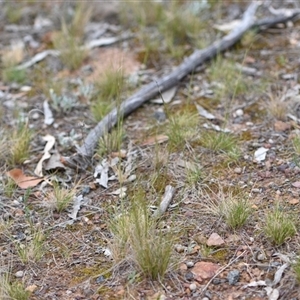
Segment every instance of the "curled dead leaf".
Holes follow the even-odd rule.
[[[13,169],[7,172],[6,171],[7,176],[11,178],[20,188],[25,189],[36,186],[45,179],[43,178],[41,178],[30,176],[25,175],[21,169]]]

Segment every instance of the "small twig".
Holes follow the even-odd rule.
[[[160,205],[154,213],[153,216],[154,218],[158,218],[162,216],[166,211],[173,197],[175,192],[175,188],[170,185],[167,185],[165,189],[165,193],[164,194],[161,202]]]
[[[246,250],[245,249],[242,253],[232,260],[226,265],[219,270],[208,282],[203,288],[201,292],[202,295],[204,292],[208,287],[213,280],[226,269],[230,266],[237,260],[242,256],[245,254]]]

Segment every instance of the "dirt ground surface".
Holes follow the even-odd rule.
[[[62,157],[71,156],[97,122],[92,112],[94,97],[88,97],[88,90],[110,70],[121,70],[129,85],[117,95],[122,101],[147,84],[168,73],[197,47],[187,39],[182,43],[181,54],[177,56],[165,46],[166,39],[159,40],[159,48],[150,51],[145,42],[155,38],[160,24],[143,25],[124,21],[124,7],[116,2],[93,2],[93,9],[82,36],[82,44],[95,39],[118,38],[116,42],[89,49],[80,66],[73,68],[66,65],[60,56],[50,55],[13,75],[4,72],[8,67],[11,55],[15,66],[21,66],[39,53],[55,49],[55,36],[61,29],[63,17],[67,24],[74,16],[76,2],[56,1],[2,1],[0,17],[0,49],[3,71],[0,79],[1,131],[10,133],[17,125],[18,120],[25,119],[33,133],[30,143],[30,154],[24,163],[11,165],[1,155],[0,216],[0,275],[9,277],[8,284],[19,283],[29,292],[28,298],[8,296],[4,283],[0,283],[4,299],[77,299],[212,299],[300,299],[299,268],[298,275],[293,267],[299,256],[300,170],[300,145],[296,148],[300,119],[300,22],[296,20],[264,30],[247,33],[242,40],[215,60],[208,62],[181,82],[169,103],[159,104],[150,101],[123,120],[124,137],[119,148],[103,154],[97,150],[90,165],[84,172],[63,165],[46,170],[43,162],[44,182],[32,187],[23,189],[15,185],[13,190],[8,193],[8,171],[18,168],[27,176],[35,176],[34,171],[43,154],[45,142],[42,137],[49,135],[55,138],[55,148]],[[129,257],[117,262],[111,253],[115,241],[109,223],[120,207],[129,207],[131,197],[142,189],[149,209],[159,206],[167,184],[175,188],[175,193],[170,205],[161,218],[160,225],[164,230],[172,229],[174,240],[169,267],[164,276],[156,280],[150,280]],[[205,25],[197,38],[202,39],[203,48],[226,33],[213,27],[217,24],[229,24],[232,20],[241,18],[249,2],[221,1],[205,8],[199,8],[198,16],[203,16]],[[246,223],[238,229],[232,229],[220,214],[214,212],[219,202],[241,194],[247,197],[252,211]],[[278,207],[294,221],[296,231],[282,243],[277,244],[269,238],[264,230],[268,213]],[[188,138],[179,136],[183,143],[172,148],[171,144],[176,133],[170,131],[173,117],[186,113],[197,115],[197,133]],[[201,138],[209,133],[225,129],[229,131],[239,152],[231,154],[209,148]],[[79,207],[72,203],[62,212],[53,209],[53,181],[68,189],[75,188]],[[100,184],[100,172],[94,172],[104,159],[109,162],[108,176],[107,189]],[[49,90],[74,100],[64,106],[60,97],[57,109]],[[33,245],[37,232],[42,233],[41,255],[35,255],[36,249]],[[53,114],[53,123],[45,125],[45,100]],[[273,9],[294,8],[298,2],[287,1],[285,5],[274,2]],[[257,17],[268,16],[271,3],[265,3],[257,13]],[[112,160],[121,153],[119,163],[122,176],[112,167]],[[182,7],[191,3],[207,3],[204,1],[181,1]],[[120,187],[127,187],[126,195],[120,196]],[[128,175],[124,171],[129,164],[131,168]],[[206,113],[199,113],[199,106],[205,109]],[[256,153],[259,148],[264,153],[260,156]],[[138,0],[134,6],[144,6]]]

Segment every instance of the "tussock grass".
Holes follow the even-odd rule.
[[[107,70],[103,75],[98,82],[95,82],[96,96],[92,99],[91,110],[94,117],[95,121],[100,121],[112,108],[114,104],[120,100],[121,93],[125,86],[125,82],[122,70]]]
[[[26,81],[27,77],[26,71],[24,70],[19,70],[14,67],[9,67],[2,70],[2,77],[3,81],[8,82],[15,82],[21,84],[22,84]]]
[[[171,151],[175,150],[182,150],[184,147],[187,141],[191,140],[195,137],[198,132],[198,127],[197,129],[199,118],[198,120],[198,115],[194,114],[190,112],[181,112],[174,115],[170,117],[170,120],[167,129],[167,133],[169,140],[168,146]]]
[[[23,61],[25,54],[24,48],[24,44],[21,42],[12,43],[10,47],[6,49],[1,51],[1,59],[3,68],[2,69],[2,80],[6,82],[15,82],[21,84],[25,82],[27,78],[26,70],[19,70],[16,68],[16,64],[17,65]]]
[[[200,134],[200,136],[199,140],[202,146],[216,152],[223,153],[233,160],[237,160],[240,157],[241,153],[240,149],[237,145],[237,140],[233,135],[229,133],[210,131],[205,131]]]
[[[60,213],[66,210],[71,204],[72,203],[76,193],[76,187],[69,189],[62,187],[57,183],[53,183],[53,191],[48,195],[49,199],[47,202],[48,202],[49,208],[53,211]]]
[[[92,10],[92,6],[86,2],[78,2],[76,5],[75,11],[71,22],[67,23],[65,19],[62,19],[61,24],[61,30],[54,36],[53,41],[54,47],[61,52],[60,57],[64,65],[71,70],[75,70],[79,68],[88,54],[86,50],[81,47],[84,34],[84,29],[89,20],[91,16]]]
[[[3,189],[4,195],[9,198],[12,198],[17,188],[17,186],[15,182],[10,178],[6,178],[4,179],[3,179],[1,184]]]
[[[13,130],[10,137],[8,137],[8,141],[7,145],[9,149],[9,151],[8,156],[6,160],[9,165],[11,166],[15,166],[22,163],[27,159],[29,158],[30,143],[32,135],[32,131],[29,128],[27,123],[22,123],[20,122],[17,127],[17,128]]]
[[[107,155],[113,152],[118,152],[121,148],[122,142],[125,136],[125,132],[121,124],[120,124],[110,132],[105,134],[99,141],[97,150],[97,154],[101,157],[104,155]]]
[[[242,227],[247,221],[249,217],[251,214],[251,208],[249,202],[246,198],[235,197],[229,196],[227,199],[227,201],[222,203],[222,207],[223,213],[225,220],[226,223],[230,228],[235,229]]]
[[[292,268],[295,274],[297,280],[300,284],[300,257],[298,257],[296,261],[292,266]]]
[[[137,268],[144,276],[154,280],[162,278],[167,271],[171,260],[171,256],[174,242],[170,232],[165,232],[161,229],[158,228],[157,221],[149,215],[148,209],[142,192],[138,192],[132,200],[132,204],[128,210],[124,210],[118,215],[112,218],[110,222],[110,229],[113,235],[112,248],[113,257],[116,262],[125,259],[133,262]]]
[[[283,208],[277,203],[272,211],[266,213],[265,219],[265,223],[263,231],[266,236],[273,244],[277,245],[281,245],[288,239],[294,236],[297,232],[296,228],[296,224],[294,216],[289,213],[285,212]]]
[[[125,26],[130,27],[133,25],[138,25],[139,27],[152,26],[156,26],[163,20],[164,16],[164,9],[162,4],[154,1],[149,0],[151,1],[143,2],[143,5],[136,5],[136,3],[124,3],[121,8],[120,20]]]
[[[286,101],[284,101],[284,94],[277,91],[278,92],[269,92],[268,94],[269,100],[265,105],[265,107],[268,112],[268,113],[272,118],[283,121],[286,121],[289,108],[288,109],[288,105]]]
[[[81,42],[76,37],[72,36],[66,26],[64,26],[62,32],[59,33],[54,37],[53,42],[55,49],[59,50],[61,54],[60,55],[61,60],[64,65],[72,71],[78,69],[82,64],[87,55],[88,54],[86,50],[81,48]]]
[[[42,258],[45,253],[45,251],[44,242],[46,237],[45,236],[41,229],[34,229],[31,236],[23,243],[16,242],[14,241],[18,256],[23,263],[34,262],[38,261]]]
[[[215,83],[216,87],[214,90],[216,99],[219,99],[227,96],[231,97],[240,95],[244,93],[248,90],[248,87],[246,79],[241,72],[237,68],[235,65],[235,62],[225,59],[220,56],[218,56],[216,60],[212,64],[210,70],[209,75],[211,82]]]
[[[0,277],[0,298],[4,300],[29,300],[30,298],[30,292],[25,290],[25,288],[22,282],[18,281],[11,281],[10,275],[6,274],[1,274]]]
[[[204,180],[205,176],[204,169],[197,163],[187,162],[185,167],[186,169],[186,181],[189,186],[195,186],[199,183]]]
[[[204,212],[223,218],[228,227],[232,229],[237,229],[242,227],[246,223],[248,219],[251,215],[252,211],[248,198],[241,190],[240,192],[236,191],[234,192],[230,191],[226,192],[219,186],[219,193],[213,193],[213,196],[207,195],[208,202],[204,207]]]
[[[184,3],[176,1],[171,1],[167,3],[158,3],[155,1],[148,1],[140,5],[133,4],[128,3],[124,4],[121,10],[121,21],[125,26],[135,28],[138,26],[140,29],[139,37],[141,45],[145,48],[145,55],[143,61],[144,63],[148,63],[148,58],[155,66],[155,60],[158,61],[161,57],[160,53],[164,53],[173,58],[180,59],[187,50],[186,46],[189,44],[198,47],[199,43],[204,44],[202,39],[200,37],[202,30],[207,27],[206,22],[204,22],[195,14],[189,3]],[[154,28],[158,30],[155,35],[151,34]],[[147,38],[151,35],[151,41]]]
[[[299,155],[300,153],[300,138],[299,136],[295,136],[292,140],[292,142],[295,153]]]

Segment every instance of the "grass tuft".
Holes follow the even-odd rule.
[[[59,213],[60,213],[66,210],[70,205],[72,203],[76,193],[76,188],[71,189],[67,189],[63,187],[62,187],[57,183],[56,182],[53,186],[53,192],[49,195],[50,199],[49,203],[52,209],[53,210]]]
[[[237,229],[242,227],[247,221],[251,214],[252,210],[249,201],[247,197],[244,193],[236,191],[235,192],[231,191],[225,193],[221,187],[219,187],[219,192],[212,197],[208,194],[208,204],[205,205],[204,211],[209,213],[223,218],[229,228],[233,229]]]
[[[119,100],[120,94],[124,87],[125,83],[123,74],[121,70],[106,70],[103,76],[99,81],[95,83],[95,87],[97,91],[95,94],[98,95],[92,100],[91,110],[94,117],[95,121],[100,121],[112,108],[114,103]]]
[[[11,277],[6,274],[1,274],[0,277],[0,298],[4,300],[29,300],[30,298],[30,292],[26,290],[22,282],[16,281],[11,282],[10,278]]]
[[[130,208],[111,220],[110,225],[111,232],[113,233],[113,242],[112,247],[113,257],[116,261],[120,261],[120,259],[131,259],[145,277],[155,280],[163,277],[167,270],[170,263],[172,250],[174,242],[170,233],[157,228],[157,221],[149,215],[145,200],[144,201],[141,191],[133,200]]]
[[[24,70],[19,70],[14,67],[9,67],[2,70],[2,78],[4,82],[13,82],[17,83],[22,84],[26,81],[27,77],[26,71]]]
[[[297,232],[294,218],[290,213],[285,212],[277,203],[273,210],[273,211],[266,213],[266,218],[265,225],[263,229],[264,233],[271,242],[276,245],[281,245],[289,238],[293,237]]]
[[[216,87],[214,91],[215,93],[215,97],[218,99],[222,98],[226,96],[233,97],[245,93],[248,89],[247,81],[246,80],[238,69],[235,65],[235,62],[231,61],[225,59],[219,56],[212,65],[210,69],[210,80],[215,83]]]
[[[251,208],[249,202],[246,198],[244,198],[229,196],[227,199],[227,201],[222,203],[221,208],[222,208],[225,221],[228,226],[233,229],[237,229],[241,227],[246,223],[248,219],[251,214]]]
[[[183,149],[187,141],[191,140],[197,134],[198,130],[198,116],[192,113],[188,112],[184,112],[182,113],[178,113],[171,117],[168,126],[167,130],[167,134],[169,138],[168,146],[171,151]]]
[[[110,132],[104,135],[100,140],[98,146],[97,153],[101,158],[103,155],[107,155],[113,152],[118,152],[121,148],[122,142],[125,136],[125,132],[121,125],[119,125]]]
[[[200,134],[200,141],[202,146],[211,150],[217,152],[225,153],[234,157],[236,156],[238,157],[240,152],[237,146],[237,141],[235,137],[231,134],[222,132],[208,131],[206,131]]]
[[[298,257],[296,261],[293,265],[292,267],[296,277],[297,280],[300,284],[300,257]]]
[[[300,153],[300,138],[299,136],[295,136],[292,140],[293,147],[296,154],[299,155]]]
[[[285,100],[284,95],[278,92],[278,91],[276,92],[270,93],[268,94],[269,98],[269,100],[265,105],[266,108],[270,116],[278,120],[285,121],[286,121],[288,112],[288,105],[286,101]]]
[[[84,2],[78,2],[76,6],[74,14],[71,22],[67,24],[64,18],[61,22],[61,29],[53,38],[53,42],[55,49],[59,50],[61,54],[60,56],[62,63],[68,67],[72,71],[78,69],[82,64],[84,60],[87,56],[88,52],[84,49],[81,46],[84,34],[84,29],[89,20],[91,16],[92,10],[92,6]]]
[[[19,257],[22,262],[25,263],[32,261],[39,261],[43,256],[45,252],[44,245],[45,236],[43,232],[39,229],[33,231],[33,233],[31,237],[23,244],[24,243],[15,243],[15,244],[17,251]]]
[[[15,165],[23,163],[29,156],[30,143],[32,135],[32,131],[29,129],[28,124],[20,123],[17,128],[13,130],[12,135],[8,142],[9,146],[9,157],[8,155],[7,161],[10,166],[15,166]]]

